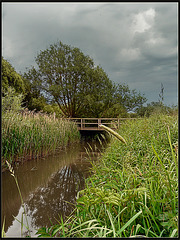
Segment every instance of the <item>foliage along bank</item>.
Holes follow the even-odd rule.
[[[45,156],[51,154],[60,149],[66,146],[71,142],[78,141],[80,137],[79,132],[75,123],[67,121],[60,119],[54,118],[54,115],[48,115],[40,113],[35,113],[28,111],[24,111],[23,114],[11,111],[3,113],[2,118],[2,148],[1,152],[2,160],[2,170],[6,169],[5,161],[8,160],[10,164],[20,163],[26,160]]]

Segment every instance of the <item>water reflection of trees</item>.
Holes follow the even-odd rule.
[[[32,229],[47,225],[50,223],[48,216],[54,223],[58,223],[54,219],[59,218],[58,214],[67,215],[71,212],[73,206],[65,202],[75,203],[77,192],[83,187],[84,181],[83,176],[87,177],[89,173],[89,167],[91,167],[89,160],[96,161],[99,153],[95,147],[88,149],[89,145],[85,144],[87,152],[82,145],[76,144],[56,155],[47,157],[46,159],[39,159],[27,162],[15,169],[15,174],[17,177],[23,199],[29,211],[30,221],[32,221]],[[13,178],[8,171],[3,173],[2,180],[2,201],[1,205],[2,209],[1,216],[1,227],[5,216],[5,231],[14,225],[14,220],[13,216],[17,217],[21,207],[21,202],[17,187]],[[21,220],[20,216],[19,220]]]
[[[84,185],[84,180],[86,176],[90,173],[85,169],[89,167],[89,163],[85,164],[80,162],[78,163],[74,163],[64,167],[54,174],[48,183],[44,187],[40,187],[31,195],[29,199],[26,203],[28,207],[28,215],[32,215],[31,216],[33,222],[32,224],[37,227],[46,226],[50,225],[49,218],[54,224],[58,222],[54,219],[60,219],[60,215],[64,217],[70,214],[73,208],[77,194],[78,191],[82,189]]]

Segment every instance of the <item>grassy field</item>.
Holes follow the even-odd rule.
[[[96,164],[91,166],[94,173],[90,178],[86,179],[86,188],[80,192],[77,197],[77,204],[72,215],[64,223],[62,219],[56,225],[49,228],[40,228],[37,235],[42,236],[79,237],[135,237],[139,236],[150,237],[178,237],[178,116],[155,115],[148,118],[126,121],[120,128],[118,132],[125,140],[127,144],[125,144],[113,135],[109,146]]]
[[[2,115],[2,148],[1,152],[2,160],[2,169],[5,170],[6,169],[5,162],[7,159],[11,165],[12,164],[19,162],[30,159],[44,156],[50,154],[54,152],[59,148],[66,146],[70,142],[76,141],[80,139],[80,136],[76,126],[73,122],[69,122],[61,119],[55,119],[54,116],[50,116],[43,114],[37,114],[27,113],[23,115],[15,113],[7,113]]]

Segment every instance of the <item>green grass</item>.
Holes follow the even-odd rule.
[[[86,180],[86,188],[78,193],[77,200],[77,204],[72,215],[64,222],[62,221],[48,229],[44,228],[38,231],[39,236],[49,236],[72,237],[134,237],[138,236],[151,237],[178,237],[178,137],[178,121],[177,116],[154,115],[149,118],[140,119],[134,121],[130,120],[125,122],[120,128],[118,132],[125,139],[126,145],[113,136],[108,147],[97,164],[92,167],[94,174]]]
[[[54,152],[59,148],[66,146],[70,142],[79,140],[80,136],[76,125],[72,122],[67,121],[60,119],[54,119],[54,117],[40,114],[33,115],[31,114],[22,115],[15,113],[7,113],[2,115],[2,168],[5,169],[5,161],[8,160],[12,164],[18,161],[22,162],[24,160],[40,157],[50,154]]]

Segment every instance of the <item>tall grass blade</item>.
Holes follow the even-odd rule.
[[[172,155],[172,157],[174,161],[176,168],[176,172],[178,178],[178,166],[175,155],[173,149],[170,136],[170,133],[167,129],[167,133],[170,146]],[[178,155],[177,154],[177,156],[178,156]]]
[[[179,229],[174,229],[171,235],[169,236],[172,238],[174,238],[178,230]]]
[[[6,237],[4,229],[5,227],[5,217],[4,217],[2,229],[2,233],[1,234],[2,238],[5,238]]]
[[[22,228],[23,228],[23,225],[29,232],[29,227],[27,226],[14,216],[13,216],[15,220],[19,222],[20,223]]]
[[[122,232],[135,220],[142,212],[142,210],[141,210],[136,214],[123,226],[117,233],[118,236],[121,232]]]
[[[108,214],[111,224],[113,231],[113,236],[116,237],[116,233],[115,228],[113,222],[112,216],[110,212],[107,210],[106,210]]]

